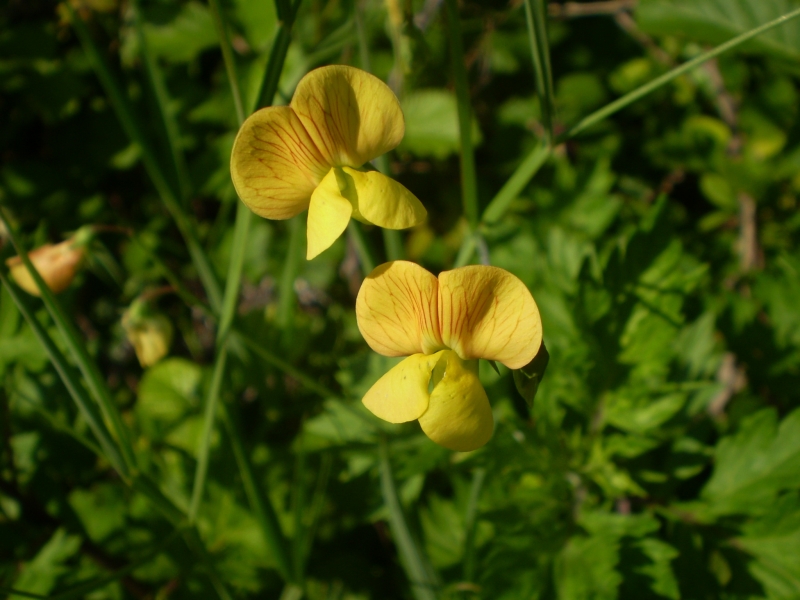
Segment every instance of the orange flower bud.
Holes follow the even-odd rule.
[[[58,244],[46,244],[30,252],[28,256],[46,284],[55,293],[59,293],[65,290],[69,286],[82,264],[85,254],[85,245],[77,245],[74,237]],[[11,275],[17,285],[30,294],[39,297],[40,292],[30,273],[19,256],[8,258],[6,263],[10,270]]]

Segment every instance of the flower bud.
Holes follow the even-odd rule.
[[[46,244],[30,252],[28,256],[46,284],[52,292],[59,293],[65,290],[71,283],[82,264],[85,256],[85,244],[78,243],[76,236],[58,244]],[[39,297],[40,293],[39,289],[30,273],[20,257],[16,256],[7,259],[6,263],[10,270],[10,274],[17,285],[30,294]]]
[[[173,327],[168,318],[161,314],[155,314],[150,311],[143,300],[135,300],[123,315],[121,323],[125,331],[127,339],[133,346],[141,366],[146,368],[156,363],[168,353],[173,334]]]

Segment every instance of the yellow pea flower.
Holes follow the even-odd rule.
[[[394,424],[418,420],[425,434],[435,442],[451,450],[468,451],[482,446],[490,439],[493,429],[493,417],[486,393],[478,379],[478,358],[499,361],[511,369],[518,369],[529,363],[538,352],[542,339],[542,324],[537,306],[530,292],[518,278],[503,269],[489,266],[468,266],[441,273],[438,278],[417,264],[405,261],[394,261],[379,266],[364,280],[356,301],[357,322],[362,335],[373,350],[386,356],[409,356],[377,381],[362,399],[364,405],[376,416]]]
[[[255,214],[270,219],[288,219],[308,209],[307,236],[307,259],[312,259],[330,246],[342,234],[351,218],[389,229],[406,229],[424,221],[427,213],[419,200],[402,185],[378,172],[362,169],[364,164],[396,147],[402,139],[405,129],[404,118],[398,100],[388,86],[370,74],[352,67],[337,65],[315,69],[300,80],[289,106],[264,108],[251,115],[242,126],[234,143],[231,160],[232,179],[240,198]]]

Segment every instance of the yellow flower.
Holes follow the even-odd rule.
[[[338,65],[319,68],[307,74],[299,83],[289,106],[265,108],[256,112],[245,121],[235,140],[231,160],[231,175],[240,198],[254,213],[269,219],[288,219],[308,208],[307,238],[307,259],[313,258],[332,245],[345,229],[351,217],[389,229],[404,229],[422,223],[427,214],[419,200],[402,185],[378,172],[361,168],[369,161],[396,147],[404,136],[405,124],[399,102],[391,90],[377,78],[356,68]]]
[[[74,237],[58,244],[46,244],[30,252],[29,258],[51,291],[58,294],[68,288],[83,262],[85,255],[85,244],[77,243]],[[11,275],[17,285],[30,294],[39,297],[40,292],[30,273],[18,255],[5,260]]]
[[[441,273],[438,278],[415,263],[395,261],[378,266],[364,281],[357,297],[356,312],[359,329],[372,349],[386,356],[409,356],[376,382],[363,398],[364,405],[378,417],[395,424],[418,419],[424,432],[435,442],[451,450],[468,451],[484,445],[493,434],[493,418],[487,396],[478,378],[478,358],[499,361],[511,369],[519,369],[534,359],[542,340],[542,327],[538,308],[529,291],[519,279],[503,269],[487,266],[468,266]]]

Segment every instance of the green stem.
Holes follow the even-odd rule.
[[[289,244],[282,274],[277,318],[277,325],[284,330],[288,330],[292,324],[295,307],[295,300],[294,283],[302,256],[303,247],[302,238],[304,231],[302,216],[295,216],[289,222]]]
[[[171,107],[171,103],[165,82],[163,73],[156,59],[150,51],[144,31],[144,26],[137,1],[133,1],[131,5],[132,14],[143,61],[159,111],[167,142],[169,146],[176,178],[182,199],[186,200],[191,194],[191,184],[180,138],[180,133]]]
[[[552,79],[546,21],[546,15],[544,3],[540,0],[524,0],[525,14],[536,81],[536,86],[542,110],[542,116],[546,131],[548,141],[552,139],[554,106]]]
[[[295,581],[291,568],[290,554],[286,538],[283,533],[275,511],[271,503],[264,495],[261,487],[257,484],[251,463],[242,442],[242,433],[237,414],[229,415],[224,403],[220,405],[221,415],[228,432],[234,454],[247,498],[259,524],[268,546],[271,550],[278,570],[285,580],[291,582]]]
[[[472,143],[472,119],[469,92],[466,69],[464,63],[464,55],[462,37],[457,0],[445,0],[448,26],[448,34],[457,102],[460,142],[460,153],[462,196],[465,215],[472,229],[477,228],[479,215],[478,200],[477,179],[475,166],[474,151]]]
[[[213,432],[219,396],[227,361],[228,347],[224,343],[223,346],[219,349],[215,363],[208,395],[206,400],[203,418],[203,427],[197,461],[193,488],[188,515],[189,523],[195,523],[204,491],[208,469],[210,445]]]
[[[430,575],[425,559],[413,538],[407,524],[396,488],[392,472],[388,446],[385,438],[381,438],[379,450],[380,457],[381,487],[384,502],[388,511],[390,529],[404,567],[407,573],[413,594],[417,600],[436,600],[436,583]]]
[[[559,137],[559,142],[569,139],[581,132],[624,108],[687,72],[757,36],[800,16],[800,7],[776,19],[737,36],[711,50],[704,53],[661,76],[623,96],[617,100],[598,110],[583,119],[565,134]]]
[[[301,0],[295,0],[290,12],[282,8],[280,4],[288,4],[288,0],[276,0],[279,13],[288,12],[288,16],[280,17],[281,21],[271,49],[269,61],[258,97],[257,106],[262,107],[272,105],[291,40],[291,32],[295,17],[300,6]]]
[[[348,234],[358,256],[364,276],[369,275],[375,267],[375,262],[359,223],[351,219],[348,225]]]
[[[465,518],[465,529],[466,535],[465,540],[463,577],[466,582],[473,582],[475,575],[475,539],[477,519],[477,508],[480,495],[486,475],[486,470],[483,468],[476,468],[473,475],[473,479],[470,491]]]
[[[234,102],[238,122],[240,126],[245,118],[244,108],[235,63],[233,52],[228,35],[225,20],[220,8],[219,0],[208,0],[213,22],[218,36],[225,66]]]
[[[551,147],[545,143],[539,145],[527,155],[489,204],[483,213],[482,220],[483,224],[493,224],[499,221],[509,208],[511,204],[539,170],[549,156]]]

